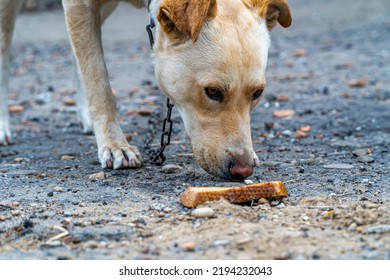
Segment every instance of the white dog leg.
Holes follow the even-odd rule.
[[[141,156],[137,148],[129,145],[118,123],[116,113],[116,103],[111,88],[108,77],[107,68],[104,59],[101,38],[101,28],[100,7],[98,2],[91,0],[80,1],[78,0],[63,0],[63,4],[68,31],[80,74],[80,80],[87,97],[89,108],[89,115],[91,118],[98,147],[98,155],[103,168],[134,168],[140,166],[142,162]]]
[[[10,48],[15,20],[23,1],[21,0],[2,0],[0,3],[0,145],[7,145],[11,143],[11,135],[9,123],[8,101],[9,79],[9,72],[11,56]]]

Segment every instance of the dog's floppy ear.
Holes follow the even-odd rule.
[[[260,16],[266,19],[268,29],[271,30],[276,26],[277,22],[283,27],[287,28],[291,25],[292,19],[290,9],[288,4],[286,0],[249,0],[249,4],[254,8],[259,9]],[[248,0],[246,2],[248,5]]]
[[[216,0],[163,0],[158,13],[157,18],[162,28],[166,33],[171,34],[175,37],[189,36],[194,43],[198,38],[201,30],[206,20],[209,18],[215,17],[217,13],[217,5]]]

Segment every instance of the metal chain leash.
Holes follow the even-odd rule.
[[[164,151],[166,147],[170,144],[171,134],[172,134],[173,122],[171,118],[172,112],[174,105],[168,97],[166,102],[167,110],[167,114],[163,121],[163,125],[160,144],[160,149],[157,151],[153,151],[151,148],[152,135],[145,143],[145,147],[151,151],[150,154],[151,154],[150,161],[151,164],[161,166],[165,162],[166,158]],[[154,19],[150,15],[150,24],[146,25],[146,30],[148,34],[149,39],[151,48],[153,51],[154,41],[152,29],[155,27]],[[149,122],[153,125],[151,131],[153,134],[155,129],[156,124],[151,118]],[[147,8],[150,14],[150,6],[151,0],[149,0],[148,3]]]
[[[163,121],[163,125],[161,137],[160,142],[160,148],[159,150],[152,153],[150,161],[151,164],[160,166],[165,162],[166,158],[167,157],[163,154],[165,149],[170,143],[173,126],[173,122],[171,118],[172,112],[174,105],[175,104],[171,103],[169,98],[168,97],[166,102],[167,110],[167,114]]]

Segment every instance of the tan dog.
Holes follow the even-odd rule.
[[[190,137],[196,159],[203,169],[214,175],[227,178],[242,179],[253,174],[253,166],[260,164],[252,146],[250,123],[250,113],[260,100],[266,84],[265,71],[270,43],[269,31],[278,23],[286,28],[292,23],[288,4],[283,0],[152,0],[150,7],[151,15],[156,23],[155,66],[156,78],[161,89],[174,103],[177,107]],[[98,156],[103,168],[133,168],[141,165],[142,160],[137,148],[128,144],[117,121],[115,99],[112,94],[102,50],[101,35],[101,25],[117,5],[119,1],[101,0],[62,0],[69,34],[77,65],[79,75],[78,84],[78,97],[79,116],[85,132],[95,131],[98,150]],[[23,0],[0,0],[1,77],[0,108],[0,145],[8,145],[11,141],[8,118],[7,101],[10,45],[15,18]],[[145,7],[148,1],[134,0],[125,0],[137,7]]]

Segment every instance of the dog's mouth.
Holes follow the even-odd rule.
[[[195,158],[200,167],[208,173],[216,177],[224,179],[231,179],[230,176],[229,169],[229,165],[224,163],[222,167],[217,164],[213,162],[211,162],[211,159],[209,155],[206,150],[206,149],[202,148],[202,149],[198,151],[194,151]],[[216,157],[213,158],[216,159]]]

